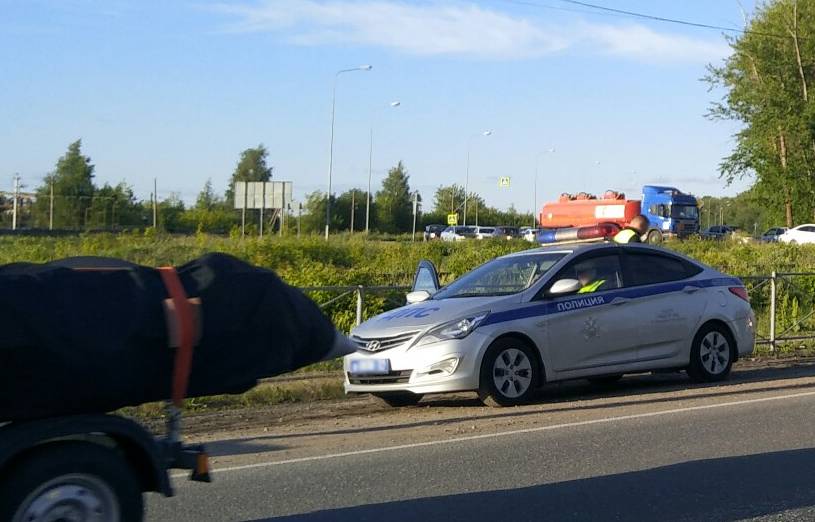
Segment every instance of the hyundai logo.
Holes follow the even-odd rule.
[[[376,351],[380,349],[381,344],[379,340],[372,340],[367,342],[365,346],[366,350],[371,351]]]

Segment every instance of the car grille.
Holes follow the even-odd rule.
[[[391,384],[408,383],[412,372],[412,370],[402,370],[400,371],[392,371],[385,375],[359,375],[348,372],[348,379],[351,384],[369,385],[386,384]]]
[[[401,346],[410,341],[418,332],[414,331],[387,337],[383,337],[371,338],[352,335],[350,339],[359,349],[371,352],[376,352],[394,348]]]

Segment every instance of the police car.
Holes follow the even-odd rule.
[[[347,393],[371,393],[393,406],[418,403],[423,394],[475,390],[487,405],[506,406],[525,403],[543,383],[583,378],[598,382],[613,382],[628,373],[684,369],[694,381],[718,381],[727,377],[735,360],[753,351],[755,318],[742,282],[682,255],[646,245],[598,243],[533,249],[493,259],[440,289],[436,272],[431,262],[423,261],[417,270],[408,305],[373,317],[350,332],[358,350],[344,359]]]

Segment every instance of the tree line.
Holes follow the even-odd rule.
[[[65,154],[57,160],[54,170],[46,176],[30,197],[18,199],[18,224],[26,228],[76,230],[102,230],[145,229],[153,226],[154,208],[157,229],[175,233],[205,232],[210,233],[234,233],[241,223],[241,211],[234,209],[234,187],[237,182],[271,181],[274,169],[269,163],[268,151],[262,144],[242,151],[225,192],[219,194],[208,179],[192,205],[186,205],[176,193],[161,200],[154,195],[147,199],[137,199],[131,186],[124,182],[114,185],[105,183],[100,186],[95,183],[95,167],[90,157],[83,152],[81,139],[69,144]],[[406,233],[412,231],[414,198],[417,204],[417,230],[427,224],[446,223],[448,214],[458,214],[461,220],[464,189],[458,185],[440,186],[436,191],[432,208],[423,213],[421,197],[410,187],[408,170],[401,161],[389,170],[378,191],[371,195],[368,220],[371,231],[392,234]],[[294,207],[285,209],[287,220],[271,211],[264,212],[264,229],[277,232],[284,222],[288,232],[319,233],[325,228],[326,192],[314,191]],[[365,231],[367,192],[355,188],[337,195],[331,194],[331,230],[335,232]],[[505,212],[488,206],[478,194],[470,193],[468,199],[468,223],[523,225],[532,223],[532,215],[520,214],[512,208]],[[4,227],[10,226],[12,198],[7,195],[0,195],[0,218]],[[249,233],[257,233],[260,216],[259,210],[246,210]]]

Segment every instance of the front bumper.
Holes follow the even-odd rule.
[[[444,341],[421,347],[406,348],[401,347],[374,353],[359,351],[345,357],[344,361],[345,389],[346,393],[370,393],[400,391],[407,391],[419,394],[474,390],[478,389],[480,366],[480,348],[485,339],[476,331],[464,339]],[[388,375],[363,375],[350,373],[351,362],[359,359],[389,359],[392,372]],[[455,358],[457,362],[454,372],[448,374],[438,371],[430,372],[432,366]]]

